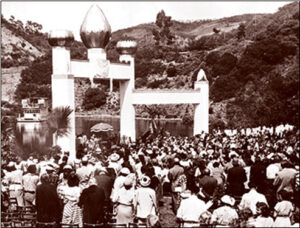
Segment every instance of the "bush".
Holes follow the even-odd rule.
[[[172,65],[168,67],[167,71],[167,75],[168,77],[172,77],[176,76],[177,71],[175,67]]]
[[[104,91],[102,89],[98,88],[91,88],[87,89],[84,95],[83,104],[82,104],[84,109],[89,110],[96,108],[98,108],[106,103],[106,95]]]

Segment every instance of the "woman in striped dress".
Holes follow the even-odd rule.
[[[78,205],[79,199],[81,194],[81,190],[79,186],[79,179],[77,175],[75,174],[71,174],[68,179],[68,185],[64,187],[62,192],[63,194],[64,206],[63,213],[62,224],[75,224],[80,226],[78,227],[82,227],[83,223],[82,222],[82,213],[81,209]]]

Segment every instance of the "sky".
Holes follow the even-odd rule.
[[[96,4],[101,8],[110,24],[113,31],[133,26],[143,23],[155,22],[156,18],[156,14],[163,9],[167,16],[171,16],[175,20],[185,21],[190,20],[211,19],[215,19],[248,13],[275,13],[279,8],[292,1],[246,2],[248,1],[222,2],[195,1],[191,2],[184,1],[164,2],[163,1],[141,2],[133,1],[129,2],[121,1],[117,2],[113,1],[73,2],[23,2],[1,1],[1,12],[7,20],[13,14],[17,20],[21,20],[24,24],[29,20],[36,22],[43,25],[43,31],[46,32],[57,29],[67,29],[72,31],[76,40],[80,40],[79,30],[86,13],[92,4]]]

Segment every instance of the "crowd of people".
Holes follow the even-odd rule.
[[[12,206],[4,202],[10,198],[15,198],[18,208],[33,206],[37,209],[37,222],[55,222],[59,224],[76,224],[81,227],[88,224],[112,223],[123,224],[146,224],[153,227],[159,227],[164,219],[160,214],[164,196],[171,196],[173,212],[181,226],[189,227],[201,224],[222,226],[259,227],[299,227],[299,128],[281,126],[281,128],[270,128],[240,129],[233,131],[214,130],[208,134],[204,133],[193,137],[167,136],[159,135],[147,140],[120,144],[109,147],[101,145],[94,135],[89,139],[85,136],[80,136],[79,140],[82,145],[80,158],[70,162],[68,151],[51,157],[47,156],[41,161],[30,156],[27,161],[11,161],[2,168],[2,196],[1,207],[2,211],[10,211]]]

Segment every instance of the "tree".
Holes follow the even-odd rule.
[[[237,37],[239,41],[240,39],[245,37],[246,28],[244,23],[241,23],[238,28]]]
[[[170,30],[171,25],[172,25],[171,17],[170,16],[166,16],[164,10],[161,10],[157,15],[155,24],[157,25],[158,29],[153,29],[152,32],[153,35],[157,45],[162,44],[168,44],[166,45],[172,44],[174,36],[172,34]]]
[[[83,105],[84,109],[89,110],[96,108],[98,108],[106,103],[106,95],[104,91],[102,89],[98,88],[90,88],[86,90],[83,101]]]
[[[57,141],[58,137],[62,137],[68,135],[70,130],[70,114],[74,111],[68,106],[64,107],[60,107],[54,108],[47,118],[47,124],[50,131],[53,135],[53,145],[56,146]]]

